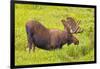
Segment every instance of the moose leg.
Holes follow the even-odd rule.
[[[48,48],[45,49],[49,50],[52,50],[51,45],[47,45],[46,47]]]
[[[35,44],[33,42],[33,53],[35,50]]]
[[[29,54],[32,48],[32,43],[30,42],[28,43],[29,49]]]
[[[28,43],[29,51],[30,52],[32,48],[34,53],[35,49],[35,44],[31,41],[29,39]]]
[[[28,34],[27,39],[28,37],[28,43],[27,47],[29,48],[29,53],[31,51],[32,47],[32,39]]]
[[[62,45],[61,46],[60,44],[59,49],[62,49]]]

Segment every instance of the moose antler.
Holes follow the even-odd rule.
[[[66,31],[66,32],[70,33],[70,27],[68,24],[67,25],[65,20],[61,20],[61,21],[63,24]]]
[[[75,19],[71,17],[67,17],[66,24],[69,26],[71,34],[72,33],[78,33],[83,32],[83,28],[82,30],[79,25],[80,23],[79,19],[78,21],[73,20]],[[64,27],[66,27],[65,24]]]

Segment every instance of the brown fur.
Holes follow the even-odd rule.
[[[63,31],[55,29],[48,29],[45,27],[40,23],[36,21],[30,20],[32,21],[28,21],[26,24],[26,29],[28,40],[28,42],[29,52],[32,48],[32,44],[34,44],[33,48],[34,48],[35,51],[35,46],[42,49],[49,50],[60,48],[62,48],[62,47],[66,42],[68,45],[72,43],[77,44],[80,42],[71,34],[69,30]]]

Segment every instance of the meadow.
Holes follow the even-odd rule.
[[[84,62],[90,61],[94,61],[94,9],[92,8],[87,8],[75,7],[53,6],[38,5],[20,4],[15,4],[15,65],[22,65],[39,64],[43,64],[56,63],[60,63],[67,62],[65,63],[76,62],[81,62],[86,61]],[[76,21],[77,20],[81,20],[80,25],[81,28],[84,29],[84,32],[76,34],[75,35],[79,40],[79,45],[76,45],[72,44],[68,46],[67,44],[64,45],[62,49],[49,51],[47,50],[43,50],[39,48],[36,48],[35,52],[31,51],[31,53],[30,53],[25,49],[27,45],[27,36],[26,32],[25,25],[28,20],[36,20],[40,22],[47,28],[51,29],[55,29],[55,28],[60,30],[64,30],[64,28],[61,22],[62,19],[67,19],[65,18],[69,16],[74,17]]]

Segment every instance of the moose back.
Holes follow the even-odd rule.
[[[49,29],[45,27],[39,22],[34,20],[31,20],[27,22],[26,25],[27,38],[28,42],[28,46],[27,47],[29,48],[29,52],[32,48],[33,46],[33,50],[35,50],[35,46],[36,47],[47,50],[59,49],[62,48],[63,45],[67,43],[68,45],[72,43],[77,44],[75,45],[79,44],[79,40],[71,34],[69,30],[65,30],[63,31],[55,29]]]

